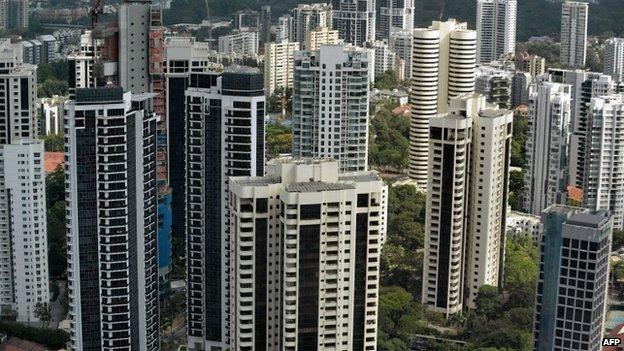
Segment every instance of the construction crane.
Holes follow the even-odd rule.
[[[89,13],[91,17],[91,28],[95,30],[96,24],[97,26],[98,17],[103,11],[104,0],[91,0],[91,8],[89,11]]]
[[[447,3],[447,0],[438,0],[439,14],[439,20],[443,20],[446,7]]]
[[[209,47],[211,50],[212,46],[212,42],[213,40],[212,33],[212,26],[213,28],[212,18],[209,6],[209,0],[205,0],[206,14],[206,19],[209,23],[208,28],[208,39]]]

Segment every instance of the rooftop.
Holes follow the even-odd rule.
[[[98,103],[123,102],[123,89],[120,87],[99,87],[97,88],[84,88],[76,89],[76,103]]]
[[[302,182],[300,183],[294,183],[287,186],[285,190],[288,192],[309,193],[313,192],[334,191],[347,190],[356,188],[352,185],[344,183],[337,183],[315,182]]]
[[[353,181],[357,182],[378,181],[382,179],[375,173],[373,172],[363,172],[361,173],[347,174],[339,176],[339,181]]]
[[[600,228],[609,221],[610,217],[607,211],[599,211],[594,213],[586,212],[581,212],[573,214],[568,220],[567,224],[587,227],[596,228]]]
[[[272,184],[276,184],[281,182],[281,176],[275,175],[270,175],[262,177],[248,177],[232,178],[232,182],[237,184],[241,186],[267,186]]]
[[[491,118],[495,118],[504,116],[508,114],[513,113],[509,110],[503,109],[484,109],[479,112],[480,117]]]
[[[246,66],[238,65],[234,64],[236,65],[231,65],[224,68],[224,73],[230,73],[249,74],[261,74],[261,72],[259,68]]]

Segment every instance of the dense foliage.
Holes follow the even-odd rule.
[[[480,350],[498,351],[515,350],[530,350],[532,345],[531,329],[533,316],[534,292],[538,271],[538,252],[528,235],[507,235],[505,262],[504,289],[488,286],[482,287],[476,301],[477,307],[474,311],[468,311],[462,316],[445,321],[441,316],[425,309],[420,303],[426,195],[407,185],[389,188],[388,231],[382,254],[381,267],[381,287],[379,301],[379,335],[378,345],[380,351],[401,351],[408,350],[414,334],[432,335],[449,339],[464,340],[467,344],[461,345],[450,342],[429,341],[428,349],[465,351]]]
[[[69,334],[63,330],[57,329],[56,330],[50,329],[38,328],[26,326],[15,322],[0,321],[0,332],[8,335],[9,336],[14,336],[21,339],[34,342],[55,350],[61,349],[65,347],[70,338]]]
[[[422,258],[425,234],[424,229],[424,223],[426,207],[426,195],[412,186],[407,185],[403,186],[393,186],[389,188],[388,201],[388,212],[387,237],[384,245],[381,263],[381,286],[390,286],[395,285],[403,288],[415,296],[420,296],[422,268]]]
[[[282,87],[278,87],[271,96],[267,97],[267,113],[272,114],[280,114],[283,116],[287,116],[291,115],[292,111],[292,89]]]
[[[424,243],[424,224],[426,200],[426,194],[417,191],[414,186],[394,186],[389,188],[387,237],[383,248],[381,264],[381,287],[379,302],[380,313],[379,320],[379,340],[378,345],[380,350],[407,350],[411,336],[418,331],[423,331],[427,328],[427,324],[424,320],[426,311],[419,301],[421,285],[422,267],[422,250]]]
[[[266,125],[266,150],[267,160],[275,157],[280,154],[291,153],[292,149],[292,137],[291,126],[277,122],[268,124]]]
[[[68,73],[69,75],[68,61],[63,60],[49,64],[44,64],[38,65],[37,70],[38,93],[38,97],[42,98],[45,97],[51,97],[54,95],[66,95],[68,92]]]
[[[63,168],[59,167],[53,172],[46,176],[47,229],[48,235],[48,251],[49,271],[51,277],[61,277],[65,276],[67,267],[67,262],[65,222],[66,209],[65,196],[65,173]]]
[[[520,207],[520,197],[523,190],[524,185],[523,180],[523,172],[515,170],[509,173],[509,189],[508,202],[512,210],[518,210]]]
[[[517,32],[519,41],[525,41],[531,36],[547,35],[558,38],[560,31],[561,1],[533,0],[518,1],[518,15]],[[429,0],[415,2],[415,26],[420,27],[429,26],[432,20],[455,18],[468,22],[470,28],[475,28],[476,2],[464,0]],[[620,0],[602,0],[596,4],[590,4],[589,29],[589,35],[598,35],[608,31],[613,32],[613,36],[624,34],[624,21],[619,20],[624,17],[624,8]],[[270,5],[275,18],[301,3],[310,3],[314,1],[289,0],[285,1],[269,0],[216,0],[209,3],[212,16],[218,18],[231,18],[233,13],[238,10],[249,9],[260,9],[261,5]],[[206,0],[173,0],[171,10],[165,11],[164,18],[165,24],[188,22],[197,24],[206,18]]]
[[[612,241],[612,251],[618,250],[620,248],[624,247],[624,231],[620,230],[616,230],[613,232]]]
[[[526,143],[528,130],[527,123],[527,117],[524,115],[519,113],[515,113],[513,123],[513,133],[512,140],[511,157],[510,162],[512,167],[522,167],[525,165],[526,149]]]
[[[64,136],[61,134],[50,134],[43,136],[45,151],[50,152],[63,152],[64,150]]]
[[[369,163],[373,166],[386,169],[391,168],[396,171],[400,171],[408,166],[409,132],[409,118],[401,115],[397,116],[392,114],[392,110],[399,105],[390,101],[382,101],[375,106],[375,112],[370,124],[369,149]]]
[[[374,87],[378,89],[385,90],[383,89],[390,90],[396,89],[400,87],[405,84],[399,78],[397,73],[393,70],[387,70],[379,76],[375,77]]]

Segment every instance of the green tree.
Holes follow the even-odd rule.
[[[66,213],[65,192],[65,171],[60,165],[55,171],[49,174],[46,178],[46,192],[47,214],[46,213],[47,227],[48,247],[49,249],[48,260],[50,276],[55,277],[62,277],[66,275],[67,263],[67,252],[65,224]]]
[[[509,174],[509,191],[508,202],[512,210],[518,210],[520,206],[519,201],[520,203],[520,197],[522,193],[524,185],[523,180],[523,171],[512,170]]]
[[[267,124],[266,129],[266,148],[267,158],[271,159],[281,154],[286,153],[290,153],[292,149],[292,132],[290,126],[285,125],[278,122],[276,123]]]
[[[39,64],[37,67],[37,82],[42,83],[48,80],[56,80],[63,81],[67,82],[69,78],[69,65],[67,60],[61,60],[53,63],[45,64]]]
[[[408,166],[409,132],[409,120],[407,117],[393,114],[392,110],[399,105],[390,101],[381,101],[375,107],[375,112],[370,124],[369,151],[369,162],[373,165],[385,169],[390,168],[400,172]]]
[[[55,277],[62,277],[66,275],[67,265],[67,252],[65,224],[66,206],[64,201],[58,201],[51,208],[47,210],[48,253],[49,269],[50,276]]]
[[[617,282],[624,282],[624,260],[622,260],[615,262],[611,267],[610,272],[611,278],[614,283]]]
[[[70,337],[68,333],[62,330],[58,329],[55,330],[43,328],[37,328],[24,325],[16,322],[0,321],[0,332],[1,332],[10,336],[14,336],[21,339],[34,342],[55,350],[57,350],[65,347],[70,340]]]
[[[612,251],[615,251],[623,247],[624,247],[624,230],[615,230],[613,231],[612,240]]]
[[[426,195],[410,185],[389,187],[388,204],[388,219],[387,238],[382,251],[381,270],[382,285],[387,286],[395,285],[403,288],[415,296],[420,296],[423,257],[422,250],[424,243],[424,222],[426,202]]]
[[[48,134],[44,136],[43,137],[45,147],[45,151],[50,152],[63,152],[64,150],[64,136],[61,134]]]
[[[35,317],[39,319],[45,326],[47,328],[52,317],[51,314],[51,310],[50,306],[46,303],[38,302],[35,307],[34,312]]]
[[[525,163],[525,155],[526,151],[525,147],[527,138],[528,129],[527,124],[527,120],[526,116],[520,113],[516,113],[514,117],[513,124],[512,146],[511,151],[511,157],[510,162],[512,166],[519,167],[524,167]]]
[[[477,296],[475,300],[477,314],[492,319],[496,317],[500,311],[503,303],[499,295],[499,291],[497,287],[486,285],[480,287]]]
[[[379,76],[375,77],[375,82],[374,84],[375,88],[383,90],[390,90],[398,88],[400,85],[400,81],[397,74],[394,70],[388,70],[384,72]]]
[[[414,301],[412,294],[400,287],[394,286],[381,288],[379,300],[379,341],[378,345],[380,350],[391,350],[398,351],[409,350],[408,345],[409,345],[413,334],[421,332],[427,329],[426,321],[422,320],[423,312],[423,307]]]
[[[11,322],[17,321],[16,320],[18,315],[17,311],[9,307],[4,307],[0,312],[0,321]]]
[[[536,282],[538,274],[538,268],[536,264],[538,260],[538,252],[529,235],[519,234],[521,235],[510,235],[507,237],[505,263],[504,286],[506,290],[512,291],[520,288],[524,286],[533,286]]]
[[[55,170],[46,176],[46,202],[48,209],[52,207],[57,203],[65,200],[65,171],[63,166],[58,166]]]
[[[37,93],[39,97],[47,97],[49,98],[55,95],[63,96],[68,94],[68,82],[55,79],[48,79],[38,85],[38,91]]]
[[[528,235],[512,235],[507,237],[505,260],[505,280],[502,291],[498,288],[490,286],[482,286],[475,301],[477,308],[467,313],[467,327],[464,335],[476,350],[491,348],[499,350],[510,350],[530,351],[532,347],[532,332],[534,301],[534,292],[537,276],[537,251]]]
[[[165,335],[169,332],[175,321],[175,320],[183,315],[185,311],[185,294],[177,292],[179,293],[174,293],[165,300],[160,310],[160,324],[161,330]]]
[[[267,113],[278,113],[285,117],[291,115],[292,111],[292,89],[282,87],[278,87],[267,99]]]

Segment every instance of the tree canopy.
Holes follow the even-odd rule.
[[[291,153],[292,149],[292,136],[291,127],[278,122],[274,123],[267,124],[266,129],[266,147],[267,159],[270,159],[284,153]]]
[[[65,195],[65,173],[63,168],[59,167],[53,172],[46,176],[46,193],[47,213],[46,218],[47,222],[48,244],[48,253],[49,271],[51,277],[60,277],[65,276],[67,267],[67,253],[65,225],[66,210]]]
[[[374,115],[371,119],[370,124],[369,147],[369,164],[382,168],[391,168],[397,171],[400,171],[408,166],[409,132],[409,118],[401,115],[393,115],[392,110],[399,105],[389,100],[387,101],[382,101],[376,104]]]

